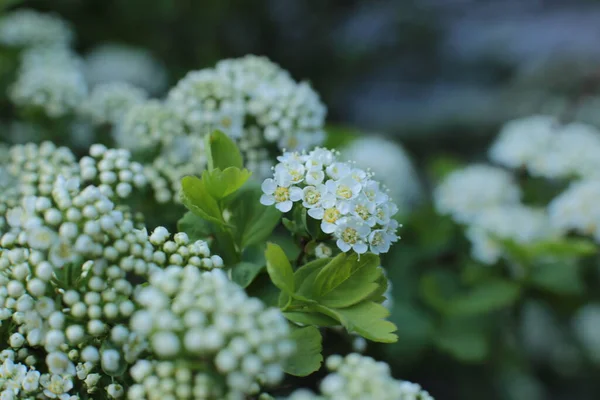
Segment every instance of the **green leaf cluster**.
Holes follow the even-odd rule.
[[[305,328],[314,328],[310,331],[312,336],[319,332],[316,328],[342,325],[350,333],[355,333],[367,339],[378,342],[389,343],[397,341],[396,325],[386,320],[390,312],[381,304],[385,299],[384,294],[387,287],[387,280],[379,263],[379,257],[369,253],[359,256],[354,253],[349,255],[342,253],[334,258],[319,259],[308,263],[294,271],[290,262],[282,248],[275,244],[268,242],[265,254],[268,274],[274,285],[280,290],[279,305],[288,320]],[[298,360],[294,357],[291,362],[294,366],[303,365],[303,372],[317,370],[322,359],[313,354],[317,340],[312,338],[309,346],[299,343],[301,350],[296,354],[303,359]],[[291,374],[298,374],[297,367],[285,371]]]
[[[281,290],[279,304],[287,318],[293,322],[305,325],[322,326],[343,325],[350,333],[356,333],[370,340],[381,342],[396,342],[397,336],[393,333],[397,328],[390,322],[384,319],[390,315],[388,311],[381,303],[386,299],[383,295],[387,287],[387,280],[379,264],[379,257],[369,253],[359,256],[353,253],[349,255],[342,253],[335,257],[312,261],[293,271],[291,264],[282,249],[277,245],[269,243],[265,254],[268,273],[275,286]]]
[[[221,254],[227,267],[240,269],[232,274],[234,280],[246,288],[265,266],[258,265],[243,259],[244,252],[250,247],[265,242],[279,223],[280,213],[275,209],[262,206],[259,201],[261,194],[260,188],[249,180],[251,173],[243,167],[242,155],[234,142],[222,132],[216,131],[205,137],[205,147],[207,151],[208,169],[202,172],[201,176],[187,176],[182,179],[181,201],[189,211],[178,223],[179,230],[187,233],[191,239],[214,239],[213,248]]]

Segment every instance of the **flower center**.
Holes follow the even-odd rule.
[[[378,207],[380,208],[377,208],[376,213],[377,218],[380,218],[378,219],[383,220],[385,216],[385,214],[382,208]]]
[[[337,196],[342,198],[349,199],[351,198],[353,193],[352,192],[349,186],[345,185],[339,185],[336,191]]]
[[[355,207],[355,211],[359,217],[360,216],[363,220],[367,220],[368,219],[370,215],[368,210],[367,207],[361,204]]]
[[[375,196],[375,191],[371,190],[365,190],[364,192],[368,199],[370,200],[374,200]]]
[[[293,181],[301,181],[303,177],[303,174],[298,170],[290,170],[289,172],[292,177]]]
[[[307,190],[305,197],[306,198],[306,202],[310,204],[310,205],[314,205],[318,203],[321,197],[321,195],[318,191],[314,189],[309,189],[311,190]]]
[[[232,125],[232,120],[230,117],[226,116],[221,119],[221,125],[226,128],[230,128]]]
[[[283,202],[288,200],[289,198],[289,189],[285,187],[279,187],[275,190],[274,195],[276,202]]]
[[[323,219],[327,222],[330,223],[335,223],[338,219],[340,215],[340,212],[335,208],[330,208],[326,210],[325,210]]]
[[[355,228],[348,227],[343,230],[341,237],[343,241],[349,244],[355,244],[358,240],[359,238],[358,233]]]
[[[372,245],[377,246],[378,246],[384,243],[383,235],[379,232],[376,232],[373,236],[371,242]]]

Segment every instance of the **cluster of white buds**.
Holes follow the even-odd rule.
[[[201,240],[191,241],[186,233],[182,232],[176,233],[172,238],[167,229],[163,227],[159,227],[154,230],[149,239],[152,244],[156,249],[153,256],[154,261],[162,265],[174,265],[183,266],[188,265],[203,269],[210,270],[214,268],[222,268],[224,265],[222,258],[216,254],[211,256],[209,247],[206,242]]]
[[[172,139],[170,143],[165,146],[160,154],[153,160],[151,164],[147,164],[145,168],[145,173],[154,192],[156,201],[160,203],[164,203],[170,201],[179,201],[179,195],[181,187],[181,178],[187,175],[194,175],[198,174],[205,169],[207,161],[204,149],[204,140],[198,136],[179,136]]]
[[[162,146],[168,145],[177,137],[183,136],[185,132],[183,124],[175,114],[172,109],[162,102],[157,100],[149,100],[132,106],[124,115],[122,122],[114,129],[114,136],[119,147],[128,149],[135,153],[154,152],[159,151]]]
[[[52,118],[60,118],[74,113],[87,96],[87,84],[83,75],[81,62],[79,58],[65,47],[44,47],[27,50],[22,56],[21,64],[18,70],[17,78],[9,90],[9,96],[11,100],[17,107],[40,112]]]
[[[85,182],[97,185],[100,190],[107,196],[112,199],[117,198],[126,198],[132,193],[133,188],[140,189],[144,188],[148,183],[148,178],[144,173],[144,168],[141,164],[131,160],[131,154],[128,150],[122,149],[109,149],[105,146],[100,144],[95,144],[90,147],[89,156],[83,156],[79,162],[81,179]]]
[[[9,186],[0,199],[0,206],[6,208],[15,205],[22,197],[32,195],[50,196],[57,177],[61,176],[66,179],[73,178],[79,179],[83,186],[91,184],[98,186],[102,193],[112,200],[128,197],[134,188],[141,189],[147,185],[148,179],[141,164],[131,161],[131,154],[125,149],[108,149],[103,145],[97,144],[90,147],[89,156],[84,156],[78,161],[73,153],[67,147],[58,147],[50,142],[43,142],[38,145],[31,143],[24,145],[15,145],[10,148],[6,169],[8,173],[6,182]]]
[[[482,164],[475,164],[450,173],[434,191],[434,203],[438,212],[445,215],[449,215],[456,221],[462,223],[471,223],[482,210],[498,206],[516,204],[520,203],[521,191],[511,174],[502,169]]]
[[[391,376],[389,365],[383,362],[379,362],[370,357],[352,353],[346,356],[332,355],[326,359],[326,368],[332,372],[322,380],[319,386],[321,394],[316,395],[307,390],[297,390],[287,400],[335,400],[339,399],[352,400],[372,399],[385,400],[433,400],[432,396],[417,384],[395,379]]]
[[[110,396],[124,394],[119,383],[111,377],[133,362],[146,347],[144,339],[128,329],[127,322],[136,308],[132,298],[135,289],[128,275],[134,274],[142,278],[161,265],[160,251],[155,251],[145,231],[136,230],[133,222],[114,209],[114,204],[95,186],[87,186],[81,191],[75,178],[66,180],[59,176],[54,185],[51,196],[24,196],[21,206],[7,211],[7,220],[10,230],[0,237],[0,324],[14,327],[9,343],[18,360],[42,371],[49,370],[52,375],[47,390],[55,391],[62,387],[74,387],[92,393],[102,389]],[[45,358],[37,359],[41,350],[45,352]]]
[[[288,338],[289,330],[288,324],[278,309],[265,307],[260,300],[248,297],[242,288],[231,282],[221,270],[202,272],[194,265],[171,265],[150,275],[150,285],[142,288],[135,296],[140,308],[132,317],[130,326],[133,331],[147,338],[152,352],[160,362],[154,365],[141,361],[130,372],[136,383],[130,388],[128,398],[133,399],[160,399],[165,398],[188,399],[203,399],[215,390],[225,394],[218,398],[243,399],[245,394],[257,394],[260,385],[273,385],[279,383],[283,377],[282,363],[295,351],[294,343]],[[218,385],[211,376],[223,376]],[[164,368],[170,372],[160,373],[160,368]],[[181,371],[182,377],[178,376],[177,371]],[[150,374],[156,368],[156,375]]]
[[[287,72],[264,57],[247,56],[242,58],[224,60],[218,63],[215,69],[207,69],[191,72],[178,83],[169,93],[168,100],[191,131],[202,134],[213,129],[219,129],[235,138],[258,135],[267,142],[279,144],[280,148],[302,149],[320,144],[324,138],[322,130],[326,111],[318,96],[306,82],[296,83]]]
[[[279,162],[274,169],[274,176],[265,180],[262,185],[263,195],[260,200],[263,205],[275,205],[279,211],[288,212],[296,202],[306,209],[309,216],[321,221],[320,227],[324,233],[333,235],[339,248],[344,252],[352,250],[359,254],[369,251],[376,254],[388,252],[391,244],[399,239],[396,233],[399,224],[393,217],[397,211],[397,207],[380,187],[379,183],[371,178],[371,174],[347,162],[339,162],[335,152],[322,148],[317,148],[309,153],[286,152],[277,158]]]
[[[519,244],[527,244],[558,238],[558,230],[553,228],[547,213],[544,209],[530,207],[519,204],[511,204],[487,208],[479,212],[467,229],[466,235],[472,244],[471,252],[474,259],[486,264],[495,264],[504,254],[504,247],[501,240],[511,240]]]
[[[511,168],[526,168],[531,175],[549,178],[591,177],[597,176],[600,169],[600,131],[593,126],[580,123],[570,123],[563,126],[555,117],[545,116],[535,116],[509,122],[505,126],[490,150],[490,158],[495,162]]]
[[[79,111],[80,114],[91,121],[94,125],[115,124],[119,122],[131,107],[144,102],[148,95],[144,90],[127,83],[121,82],[113,82],[96,85],[93,89],[90,94],[80,106]]]
[[[24,145],[15,145],[10,148],[10,158],[7,163],[7,168],[10,173],[18,183],[15,187],[19,194],[19,198],[23,196],[32,195],[42,195],[47,196],[51,194],[55,180],[59,175],[65,177],[72,177],[77,175],[78,171],[76,158],[69,148],[63,147],[59,147],[50,142],[43,142],[40,144],[29,143]]]
[[[554,227],[564,233],[574,231],[580,234],[592,236],[600,243],[600,202],[598,201],[600,194],[600,180],[594,179],[587,179],[573,182],[564,192],[560,194],[549,203],[548,208],[550,219]]]
[[[52,14],[42,13],[29,9],[20,9],[7,13],[0,18],[0,44],[5,46],[16,47],[26,47],[56,45],[69,45],[73,38],[73,32],[67,22],[61,18]]]
[[[165,89],[167,82],[167,74],[164,66],[145,49],[122,44],[110,43],[100,45],[94,48],[85,55],[85,74],[87,79],[91,86],[112,82],[125,82],[144,89],[153,94],[157,94]]]

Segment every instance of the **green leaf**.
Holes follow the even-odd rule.
[[[448,308],[450,299],[454,297],[459,290],[456,275],[450,272],[443,270],[433,270],[422,276],[420,281],[419,288],[420,294],[425,303],[434,309],[441,313],[446,313]]]
[[[314,312],[291,311],[289,312],[283,312],[283,315],[289,320],[295,323],[303,325],[310,325],[323,327],[327,327],[338,326],[340,323],[336,320],[323,314]]]
[[[220,200],[232,194],[241,188],[251,176],[251,172],[246,169],[240,169],[236,167],[229,167],[224,170],[216,168],[212,170],[205,170],[202,174],[202,179],[207,190],[216,200]]]
[[[274,207],[266,207],[259,203],[262,191],[258,188],[251,188],[240,191],[228,206],[232,213],[230,221],[235,227],[236,242],[242,250],[254,244],[263,244],[271,235],[281,219],[281,213]]]
[[[221,225],[225,225],[219,206],[216,201],[208,192],[203,182],[200,178],[193,176],[187,176],[182,179],[182,186],[181,199],[183,204],[193,213],[207,220]]]
[[[211,134],[205,136],[205,144],[209,171],[210,170],[218,168],[224,170],[229,167],[243,168],[243,161],[242,156],[237,146],[234,141],[221,131],[215,131]]]
[[[267,270],[270,278],[275,286],[289,294],[292,295],[295,289],[294,278],[292,267],[287,257],[282,249],[278,245],[271,243],[267,243],[267,248],[265,252],[265,256],[267,263]]]
[[[356,333],[367,339],[377,342],[388,343],[396,342],[399,338],[394,333],[398,328],[391,322],[384,319],[390,315],[389,310],[382,305],[374,302],[363,302],[346,308],[336,309],[320,306],[315,306],[315,309],[327,315],[340,321],[349,333]]]
[[[448,310],[448,315],[472,316],[473,315],[483,314],[511,306],[517,301],[520,295],[521,289],[519,285],[512,282],[499,279],[495,279],[487,282],[480,283],[469,292],[454,299],[449,303]]]
[[[233,267],[231,271],[232,275],[231,279],[239,285],[244,288],[250,285],[256,277],[266,266],[247,262],[241,262]]]
[[[318,297],[324,297],[328,295],[349,279],[355,274],[363,268],[375,270],[380,264],[379,257],[371,253],[367,253],[360,256],[354,253],[348,255],[341,253],[320,271],[315,280],[315,295]]]
[[[283,368],[285,372],[291,375],[303,377],[311,374],[319,369],[323,360],[322,353],[322,338],[319,330],[314,326],[299,328],[293,328],[291,335],[291,339],[295,341],[296,345],[296,351],[286,362]]]
[[[344,282],[326,295],[318,299],[318,302],[328,307],[335,308],[339,308],[348,307],[361,301],[375,294],[375,292],[380,292],[380,296],[374,296],[374,298],[380,297],[386,291],[377,290],[381,287],[376,281],[384,274],[375,264],[368,267],[364,267],[359,269]],[[386,283],[382,285],[387,287],[387,280]]]
[[[576,295],[581,294],[585,291],[585,287],[581,275],[579,264],[573,260],[556,260],[542,263],[538,263],[533,266],[529,279],[532,285],[560,295]]]
[[[467,362],[481,362],[486,359],[489,353],[489,342],[483,330],[478,327],[477,321],[465,321],[461,319],[446,321],[436,332],[434,342],[437,347],[458,359]]]
[[[200,239],[204,239],[211,235],[212,232],[211,227],[209,222],[202,218],[189,211],[184,214],[184,215],[177,223],[177,228],[179,232],[185,232],[188,236],[191,241],[199,240]]]

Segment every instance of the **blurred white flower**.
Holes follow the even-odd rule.
[[[391,197],[398,206],[401,213],[406,213],[419,201],[422,195],[422,188],[416,171],[408,155],[401,145],[386,138],[368,135],[354,140],[347,146],[341,149],[341,158],[354,161],[358,167],[373,173],[374,178],[383,184]]]
[[[456,222],[470,223],[477,217],[480,212],[492,207],[504,205],[513,205],[519,203],[521,192],[514,179],[508,172],[502,169],[482,164],[475,164],[450,173],[434,191],[434,203],[438,213],[450,215]]]

